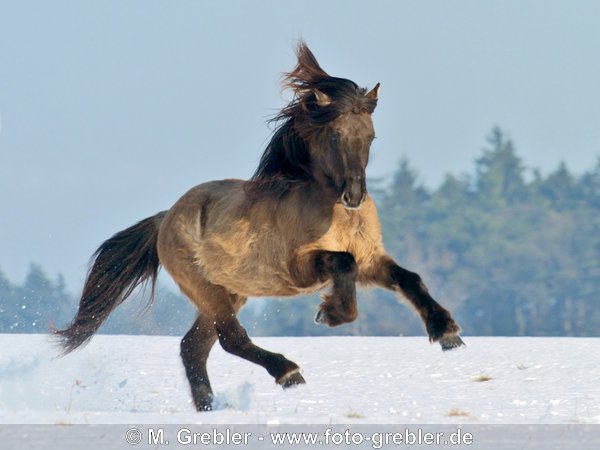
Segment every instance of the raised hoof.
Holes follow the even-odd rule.
[[[443,351],[451,350],[466,345],[458,334],[454,334],[452,335],[447,335],[440,338],[439,342]]]
[[[323,324],[333,328],[343,324],[353,322],[358,316],[356,309],[342,310],[334,304],[323,302],[320,306],[315,316],[314,323]]]
[[[314,322],[317,324],[325,323],[325,316],[322,310],[320,309],[319,309],[316,314],[315,319],[314,317]]]
[[[286,374],[276,381],[278,385],[281,385],[283,389],[287,389],[301,384],[305,384],[306,382],[302,375],[300,373],[299,369],[296,369]]]

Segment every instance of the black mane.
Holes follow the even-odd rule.
[[[378,100],[365,97],[366,89],[358,87],[353,81],[328,75],[319,65],[316,59],[304,42],[300,42],[296,50],[298,62],[293,71],[283,74],[283,88],[291,88],[294,93],[293,100],[269,122],[275,123],[276,127],[255,171],[246,186],[246,192],[255,198],[270,193],[281,196],[294,186],[307,182],[312,178],[310,156],[307,144],[308,139],[345,112],[373,112]],[[317,90],[332,100],[327,106],[319,105],[315,94]]]

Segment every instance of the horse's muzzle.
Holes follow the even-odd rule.
[[[366,187],[364,183],[361,179],[357,179],[347,184],[343,192],[340,200],[344,208],[351,210],[355,210],[360,208],[366,197]]]

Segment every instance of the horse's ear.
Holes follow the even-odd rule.
[[[314,92],[316,99],[318,105],[322,107],[328,106],[332,103],[332,99],[326,94],[316,89],[315,88]]]
[[[379,96],[380,85],[379,81],[366,95],[366,97],[373,100],[377,100]]]

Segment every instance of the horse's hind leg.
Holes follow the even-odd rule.
[[[269,374],[275,378],[276,383],[285,388],[300,384],[304,384],[305,380],[300,373],[298,365],[287,359],[281,354],[270,352],[257,346],[251,341],[246,332],[235,316],[225,317],[221,316],[218,320],[217,331],[220,343],[224,350],[230,353],[257,364],[265,368]]]
[[[226,300],[232,296],[219,286],[214,286],[211,290],[212,295],[210,301],[206,301],[203,306],[212,319],[220,343],[224,350],[261,366],[265,368],[269,374],[275,378],[276,383],[285,388],[295,385],[306,383],[299,371],[299,367],[294,362],[290,361],[280,354],[267,351],[255,345],[248,336],[246,331],[237,319],[235,310],[231,302]]]
[[[190,386],[192,396],[195,406],[198,411],[207,411],[212,409],[213,394],[206,367],[208,355],[217,339],[217,333],[215,327],[214,321],[205,314],[200,314],[189,331],[185,335],[181,342],[181,355],[182,359]],[[236,314],[237,314],[247,299],[243,297],[232,296],[232,306]]]
[[[197,318],[190,330],[185,335],[181,342],[181,356],[190,386],[192,396],[195,406],[198,411],[206,411],[211,409],[212,405],[213,395],[207,372],[206,364],[209,353],[217,338],[216,332],[213,323],[204,314],[200,314]]]
[[[199,409],[206,409],[206,405],[211,403],[212,394],[206,373],[206,357],[217,337],[224,350],[235,355],[262,366],[273,376],[278,384],[285,388],[305,382],[299,371],[299,367],[294,363],[286,359],[283,355],[267,351],[255,345],[250,339],[236,316],[243,303],[239,304],[242,297],[227,292],[223,287],[209,284],[204,280],[198,279],[194,289],[181,289],[198,307],[201,313],[198,319],[203,326],[197,329],[193,326],[182,342],[182,355],[192,390],[194,401]],[[214,331],[209,331],[211,325]]]

